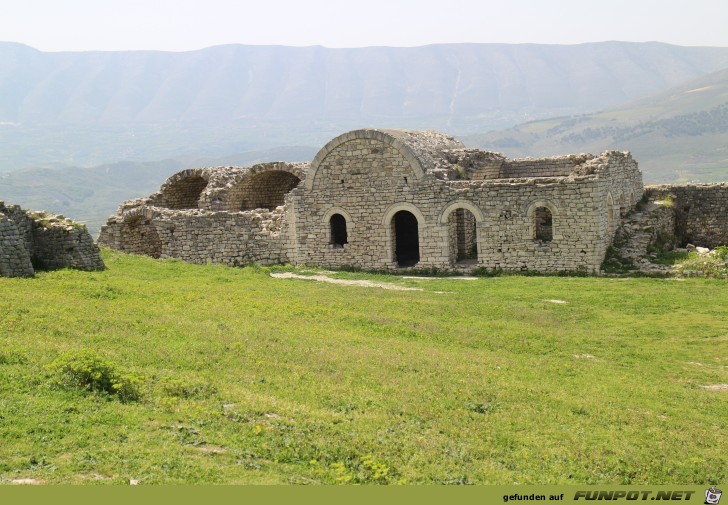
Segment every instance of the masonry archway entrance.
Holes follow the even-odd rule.
[[[394,244],[395,260],[399,267],[410,267],[416,265],[420,259],[419,243],[418,222],[414,214],[405,210],[401,210],[394,215],[392,221],[392,235],[394,238]]]
[[[448,235],[449,241],[450,261],[452,265],[470,263],[477,263],[477,242],[476,219],[473,213],[469,210],[465,208],[457,208],[452,211],[448,217]]]

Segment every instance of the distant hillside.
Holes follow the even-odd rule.
[[[0,43],[0,172],[32,166],[87,166],[111,161],[163,159],[181,156],[212,156],[285,145],[320,145],[344,130],[367,126],[441,129],[457,135],[508,127],[527,120],[595,111],[652,93],[728,66],[728,48],[681,47],[658,43],[607,42],[567,46],[524,44],[458,44],[403,48],[376,47],[355,49],[231,45],[178,53],[153,51],[44,53],[20,44]]]
[[[318,149],[311,147],[292,147],[248,152],[217,159],[172,159],[155,162],[121,162],[90,168],[71,167],[63,169],[28,169],[0,175],[0,199],[13,204],[20,204],[25,208],[37,210],[47,210],[65,215],[86,224],[93,236],[97,235],[100,227],[124,200],[146,196],[158,190],[161,184],[174,172],[194,166],[220,166],[235,165],[244,166],[267,161],[290,160],[311,160]]]
[[[628,102],[619,107],[594,114],[556,118],[526,123],[507,130],[463,137],[463,141],[468,145],[499,151],[511,156],[538,156],[577,152],[599,152],[609,149],[630,150],[639,162],[647,182],[697,181],[714,182],[728,180],[728,68],[639,100]]]

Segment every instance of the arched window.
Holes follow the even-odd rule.
[[[534,210],[533,219],[534,239],[543,242],[551,242],[553,239],[553,218],[551,210],[546,207],[538,207]]]
[[[330,244],[335,248],[343,248],[348,242],[347,225],[345,217],[337,213],[332,215],[329,221],[330,229]]]

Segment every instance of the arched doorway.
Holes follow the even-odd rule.
[[[416,265],[420,259],[419,242],[418,221],[414,214],[405,210],[400,210],[392,217],[392,235],[394,238],[394,246],[395,260],[399,267],[410,267]]]
[[[478,251],[477,246],[476,219],[472,212],[464,208],[457,208],[451,212],[448,218],[448,233],[450,249],[450,260],[452,264],[468,262],[477,262]]]

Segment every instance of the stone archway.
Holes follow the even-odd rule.
[[[415,215],[407,210],[400,210],[394,214],[391,221],[394,253],[396,262],[399,267],[411,267],[416,265],[420,260],[419,237],[419,227],[417,219]]]
[[[448,215],[448,225],[449,255],[451,264],[454,265],[458,263],[477,262],[478,255],[477,240],[477,221],[475,215],[469,210],[465,208],[456,208]]]

